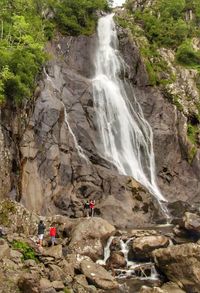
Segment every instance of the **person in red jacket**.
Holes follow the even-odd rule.
[[[56,230],[56,229],[55,225],[52,224],[49,231],[51,239],[51,242],[52,246],[55,245]]]
[[[95,216],[94,215],[95,204],[95,200],[90,200],[90,206],[89,204],[90,207],[91,217]]]

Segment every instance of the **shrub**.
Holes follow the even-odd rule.
[[[190,41],[186,41],[180,46],[179,47],[176,54],[176,58],[177,60],[180,64],[188,66],[193,67],[199,66],[200,68],[200,51],[197,52],[193,49],[191,44]]]
[[[27,243],[20,241],[14,240],[12,243],[12,245],[13,249],[18,250],[23,254],[23,260],[34,259],[32,260],[37,260],[35,253],[35,252]]]

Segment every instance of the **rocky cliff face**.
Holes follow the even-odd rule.
[[[188,158],[188,153],[192,151],[192,146],[187,137],[187,125],[188,117],[182,112],[166,98],[165,94],[158,88],[150,86],[147,72],[144,64],[141,59],[140,53],[135,41],[130,36],[129,32],[119,28],[120,49],[127,64],[129,64],[128,71],[128,76],[134,86],[136,96],[142,107],[146,118],[149,122],[153,129],[154,135],[154,147],[159,185],[165,196],[168,200],[172,201],[180,199],[185,201],[189,199],[192,201],[198,201],[200,195],[199,172],[200,168],[199,151],[198,149],[195,156],[191,162]],[[185,79],[180,77],[178,85],[174,85],[174,89],[181,90],[186,96],[189,89],[196,97],[197,93],[191,85],[192,79],[189,70],[179,68],[180,76],[187,76]],[[188,109],[189,105],[184,108]]]
[[[91,79],[93,72],[92,54],[95,50],[95,37],[81,37],[75,38],[61,38],[49,45],[48,50],[52,54],[52,59],[46,68],[46,72],[39,86],[39,95],[35,107],[20,145],[22,170],[21,177],[21,201],[28,209],[32,209],[42,214],[60,213],[73,217],[79,217],[83,215],[83,204],[85,199],[92,198],[96,200],[98,214],[121,228],[148,224],[153,216],[154,208],[152,202],[151,195],[141,186],[131,178],[119,175],[114,167],[98,155],[95,145],[98,138],[97,128],[93,103]]]
[[[27,120],[26,129],[18,141],[18,150],[20,154],[20,165],[17,171],[12,165],[12,157],[9,153],[8,149],[12,150],[11,153],[17,153],[11,142],[8,146],[4,133],[0,132],[1,140],[0,144],[1,154],[1,197],[17,186],[13,183],[11,174],[15,172],[14,178],[18,180],[18,199],[29,209],[45,215],[59,213],[72,217],[79,217],[83,215],[83,203],[85,199],[94,198],[97,204],[97,214],[108,220],[119,227],[143,226],[150,223],[155,215],[155,202],[146,190],[131,178],[119,175],[115,167],[98,155],[95,144],[98,140],[97,125],[93,104],[91,80],[94,72],[93,55],[95,51],[96,37],[59,37],[46,47],[52,58],[48,63],[36,91],[36,100],[33,110]],[[171,104],[157,88],[149,86],[147,73],[136,43],[130,39],[126,31],[119,29],[120,50],[127,64],[125,77],[133,84],[136,96],[142,107],[145,115],[153,129],[157,171],[161,189],[168,200],[172,201],[180,199],[184,200],[197,201],[200,195],[199,172],[199,152],[192,163],[188,163],[187,153],[190,146],[187,139],[186,118],[175,106]],[[11,127],[12,135],[16,132]],[[16,174],[18,170],[20,175]]]

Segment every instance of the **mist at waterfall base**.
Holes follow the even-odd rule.
[[[166,201],[159,189],[156,182],[155,161],[153,147],[153,135],[151,127],[145,119],[141,108],[134,94],[132,86],[126,81],[121,79],[125,74],[125,67],[127,66],[121,57],[118,48],[118,40],[115,25],[113,18],[114,14],[110,14],[99,19],[98,26],[98,44],[96,52],[95,61],[96,74],[93,80],[93,89],[94,103],[97,119],[99,131],[99,139],[96,144],[97,148],[102,156],[116,166],[120,174],[131,176],[148,189],[150,193],[154,195],[161,207],[163,213],[165,213],[167,219],[167,211],[162,203]],[[132,100],[130,103],[129,96]]]

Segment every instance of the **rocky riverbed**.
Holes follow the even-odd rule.
[[[56,216],[43,218],[46,225],[46,232],[43,248],[37,246],[37,225],[40,219],[38,215],[30,212],[21,205],[11,201],[3,201],[0,205],[0,223],[5,235],[0,238],[0,293],[18,292],[31,293],[61,293],[72,292],[76,293],[93,292],[114,292],[141,293],[160,292],[165,293],[200,292],[200,244],[198,240],[200,233],[200,215],[186,212],[177,226],[158,226],[147,229],[119,230],[105,220],[99,217],[73,219],[63,216]],[[56,245],[51,247],[49,241],[48,230],[52,222],[57,225]]]

